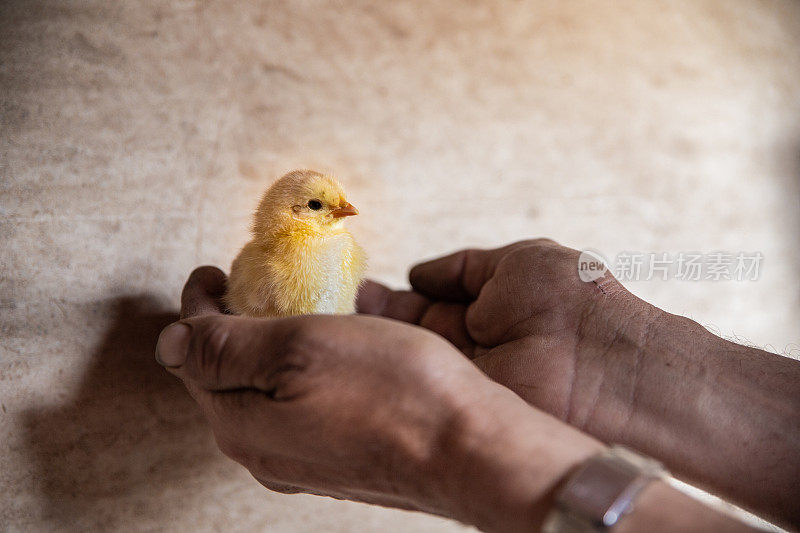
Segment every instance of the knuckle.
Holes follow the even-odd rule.
[[[331,349],[331,342],[328,335],[324,334],[327,328],[321,327],[315,327],[304,320],[298,322],[296,326],[290,329],[284,340],[282,354],[283,363],[295,366],[304,367],[309,365],[317,354],[324,353]]]
[[[561,246],[558,242],[552,239],[541,237],[543,238],[538,238],[530,240],[531,243],[540,246]]]
[[[280,346],[273,357],[263,359],[257,373],[262,387],[273,401],[284,401],[306,393],[309,389],[310,378],[318,366],[315,362],[326,353],[325,340],[312,327],[301,324],[288,329],[282,338],[276,340]]]
[[[532,264],[540,262],[542,258],[544,250],[535,245],[525,247],[521,247],[513,250],[503,258],[504,266],[509,267],[517,271],[524,272],[530,270]]]
[[[230,349],[229,339],[231,330],[230,325],[228,320],[207,320],[200,329],[200,334],[195,348],[197,351],[197,356],[196,363],[200,372],[204,375],[208,376],[212,379],[218,379],[220,376],[220,368],[229,357],[228,353]]]
[[[530,241],[528,246],[520,247],[511,251],[506,258],[515,267],[530,267],[533,263],[539,268],[545,267],[550,268],[557,267],[568,262],[571,268],[574,262],[576,265],[579,252],[570,248],[565,247],[549,239],[536,239]]]
[[[533,244],[529,246],[517,248],[511,251],[498,263],[497,270],[505,276],[531,291],[538,291],[544,287],[555,288],[571,287],[578,283],[582,283],[578,276],[578,265],[580,252],[560,245],[544,244]],[[547,294],[539,292],[538,297],[543,298]]]
[[[522,248],[539,247],[537,248],[547,247],[560,246],[560,244],[554,240],[549,238],[542,237],[538,238],[535,238],[523,240],[518,242],[513,245],[517,248]]]

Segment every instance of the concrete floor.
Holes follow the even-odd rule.
[[[549,236],[575,247],[592,247],[611,257],[623,250],[662,252],[760,251],[765,256],[758,282],[630,282],[630,289],[666,309],[691,316],[723,334],[789,354],[800,349],[800,3],[793,1],[688,0],[680,2],[389,2],[98,1],[5,1],[0,6],[0,362],[0,528],[13,531],[156,530],[427,532],[460,530],[460,526],[442,519],[314,497],[270,494],[219,453],[189,396],[151,359],[157,332],[175,316],[182,282],[194,266],[205,263],[227,266],[245,240],[250,212],[271,180],[293,167],[308,167],[336,173],[363,214],[350,225],[371,256],[370,276],[401,286],[411,262],[463,246],[491,246],[530,236]]]

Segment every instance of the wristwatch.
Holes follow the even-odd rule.
[[[613,446],[605,451],[585,461],[567,480],[564,486],[558,491],[554,508],[547,517],[542,530],[546,533],[579,533],[603,531],[615,525],[623,515],[630,511],[637,496],[652,480],[665,478],[668,474],[660,463],[621,446]]]

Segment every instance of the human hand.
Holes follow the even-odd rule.
[[[207,417],[222,451],[244,465],[266,487],[283,492],[306,492],[440,514],[490,530],[527,530],[541,520],[555,484],[569,469],[601,448],[601,444],[527,405],[514,394],[488,379],[444,339],[426,330],[384,318],[361,316],[305,316],[280,319],[255,319],[223,315],[220,303],[226,278],[220,270],[206,266],[193,272],[183,292],[182,320],[163,331],[156,351],[160,362],[182,380]]]
[[[359,312],[385,316],[421,325],[447,338],[494,380],[512,389],[529,402],[580,427],[614,422],[595,418],[627,411],[628,406],[619,406],[616,397],[608,399],[619,409],[593,412],[599,395],[614,393],[627,400],[630,390],[629,380],[635,361],[622,361],[603,356],[608,350],[631,347],[645,341],[647,328],[661,319],[662,312],[632,295],[608,273],[593,283],[581,282],[577,271],[579,252],[545,239],[517,242],[495,250],[465,250],[415,266],[409,275],[413,291],[393,291],[370,281],[359,294]],[[622,375],[610,386],[617,373]]]
[[[625,444],[664,461],[675,473],[780,521],[798,523],[797,490],[799,433],[785,428],[797,427],[800,408],[800,365],[791,360],[720,339],[692,320],[665,312],[634,296],[608,272],[593,282],[583,282],[578,275],[579,252],[545,239],[519,242],[496,250],[465,250],[415,266],[409,276],[414,291],[394,291],[370,281],[359,295],[359,311],[416,323],[448,338],[491,378],[515,391],[524,399],[604,441]]]

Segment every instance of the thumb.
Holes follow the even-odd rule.
[[[532,245],[532,241],[522,241],[499,248],[489,250],[471,249],[462,250],[449,255],[416,265],[411,270],[409,274],[410,283],[415,290],[434,299],[453,301],[470,301],[476,299],[482,287],[494,274],[496,268],[501,259],[514,250]]]
[[[296,330],[295,321],[288,319],[258,319],[221,315],[212,315],[182,320],[166,327],[160,335],[156,350],[156,360],[183,381],[205,389],[218,391],[245,388],[253,388],[267,391],[270,387],[269,380],[279,365],[279,358],[288,337]]]

